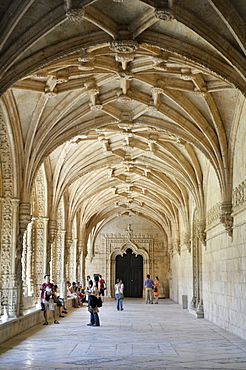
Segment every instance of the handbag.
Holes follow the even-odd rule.
[[[124,294],[122,293],[120,293],[119,296],[120,299],[124,299]]]

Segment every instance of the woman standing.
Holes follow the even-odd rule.
[[[117,279],[117,283],[115,284],[115,288],[116,306],[117,310],[123,310],[123,306],[124,290],[124,285],[122,281],[122,279]]]
[[[154,292],[155,302],[153,303],[158,304],[158,300],[160,293],[160,283],[158,277],[158,276],[155,277],[154,286]]]
[[[88,310],[90,313],[90,323],[86,325],[89,326],[100,326],[100,323],[98,314],[99,310],[97,306],[98,302],[97,298],[98,292],[98,290],[96,286],[94,286],[93,285],[92,290],[88,297]]]

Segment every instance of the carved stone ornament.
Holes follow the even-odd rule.
[[[130,54],[136,52],[136,51],[138,48],[138,44],[136,41],[132,40],[112,40],[109,47],[112,51],[119,53],[126,54]]]
[[[168,8],[164,8],[162,9],[156,9],[155,14],[156,18],[157,18],[166,22],[172,21],[174,18],[173,12],[169,9]]]
[[[201,242],[205,247],[206,245],[206,233],[204,228],[199,228],[198,232],[199,236],[199,238]]]
[[[232,206],[231,202],[222,202],[221,204],[221,208],[220,221],[224,226],[229,236],[232,236],[232,231],[233,219],[231,215],[232,211]]]
[[[134,54],[130,53],[124,53],[119,54],[116,54],[115,59],[117,61],[122,63],[126,63],[130,62],[134,60]]]
[[[81,21],[83,19],[84,15],[85,14],[84,9],[76,8],[72,9],[67,10],[66,15],[68,19],[72,21],[77,22]]]
[[[184,238],[184,243],[186,246],[189,253],[191,253],[191,239],[189,234],[186,234]]]

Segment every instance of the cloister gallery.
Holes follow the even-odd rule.
[[[62,295],[66,298],[66,280],[85,283],[86,275],[101,274],[107,282],[107,297],[113,297],[115,279],[121,275],[125,283],[127,297],[144,298],[143,281],[146,275],[159,276],[161,287],[161,298],[170,298],[181,305],[187,300],[189,312],[198,318],[205,318],[246,340],[246,101],[246,4],[245,0],[11,0],[0,0],[0,59],[0,258],[1,330],[17,323],[19,331],[24,329],[21,322],[27,310],[35,312],[38,303],[39,289],[45,273],[50,273],[52,281],[57,284]]]

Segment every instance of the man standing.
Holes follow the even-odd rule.
[[[54,324],[59,324],[59,323],[56,319],[56,315],[53,300],[53,294],[55,293],[54,289],[54,285],[50,282],[50,277],[47,273],[44,277],[45,281],[40,287],[40,297],[41,309],[42,309],[45,321],[42,325],[48,325],[47,315],[47,311],[48,309],[52,311],[54,319]]]
[[[146,290],[146,304],[148,303],[153,304],[153,291],[154,283],[152,279],[150,279],[150,275],[148,273],[147,278],[144,282],[144,283]]]
[[[106,285],[105,281],[102,277],[102,275],[99,275],[99,297],[100,295],[103,303],[104,301],[104,293],[106,289]]]

